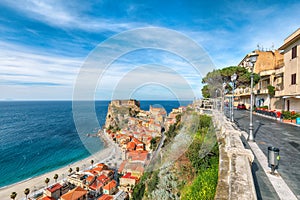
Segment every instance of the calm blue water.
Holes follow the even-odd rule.
[[[85,141],[94,148],[87,151],[80,138],[76,130],[73,119],[72,106],[72,101],[53,101],[49,102],[41,101],[27,102],[0,102],[0,187],[15,183],[56,169],[89,156],[91,151],[95,152],[103,149],[103,143],[97,138],[91,137],[87,137]],[[162,105],[168,113],[174,108],[179,106],[178,101],[141,101],[141,109],[148,110],[150,105]],[[95,106],[100,127],[105,123],[105,119],[109,102],[107,101],[96,101]],[[87,133],[97,133],[96,127],[92,127],[86,122],[84,129]],[[185,105],[191,102],[184,102]]]

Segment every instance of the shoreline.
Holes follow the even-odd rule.
[[[25,188],[30,188],[30,195],[46,187],[44,180],[48,177],[50,179],[49,186],[55,183],[53,177],[55,173],[59,175],[57,182],[61,181],[69,175],[68,169],[71,168],[75,171],[75,167],[79,167],[81,171],[87,169],[91,167],[90,161],[94,159],[94,165],[97,163],[104,162],[108,165],[109,162],[111,167],[119,166],[122,161],[121,156],[120,150],[117,145],[110,140],[105,133],[98,134],[99,138],[104,144],[104,148],[98,152],[85,158],[75,162],[71,163],[66,166],[57,169],[35,177],[26,179],[22,181],[9,185],[1,187],[0,190],[0,199],[9,199],[11,192],[17,192],[17,196],[16,200],[25,198],[24,192]],[[114,165],[112,164],[117,163]]]

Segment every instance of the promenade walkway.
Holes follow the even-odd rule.
[[[249,122],[249,111],[241,111],[235,110],[234,115],[235,122],[237,129],[241,129],[244,139],[243,139],[245,146],[251,148],[255,156],[255,160],[253,164],[255,168],[254,177],[256,179],[256,187],[258,199],[281,199],[292,200],[300,199],[300,158],[299,154],[300,148],[299,149],[300,139],[300,127],[282,123],[278,121],[260,116],[254,114],[255,142],[247,142]],[[267,146],[274,146],[279,148],[281,158],[279,168],[275,175],[270,175],[270,168],[268,168],[267,159]]]

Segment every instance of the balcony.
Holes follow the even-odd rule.
[[[250,95],[250,88],[239,88],[235,90],[235,95],[238,96],[243,96]]]
[[[275,64],[275,69],[279,69],[283,67],[284,65],[284,59],[279,59]]]

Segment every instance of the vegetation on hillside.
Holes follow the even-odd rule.
[[[188,116],[193,118],[188,118],[189,120],[183,116],[178,117],[176,124],[170,127],[169,131],[165,133],[166,138],[163,149],[176,146],[177,141],[182,139],[182,132],[191,137],[192,139],[185,152],[180,155],[177,160],[172,162],[171,164],[167,162],[160,162],[161,165],[158,170],[154,167],[152,171],[147,171],[141,178],[140,183],[134,188],[133,195],[133,199],[137,200],[142,199],[213,199],[216,188],[218,176],[218,146],[216,142],[216,138],[212,123],[211,117],[204,115],[200,115],[193,113],[189,113]],[[164,152],[163,156],[170,157],[169,155]],[[161,158],[162,161],[169,159]],[[188,122],[188,126],[184,125]]]

